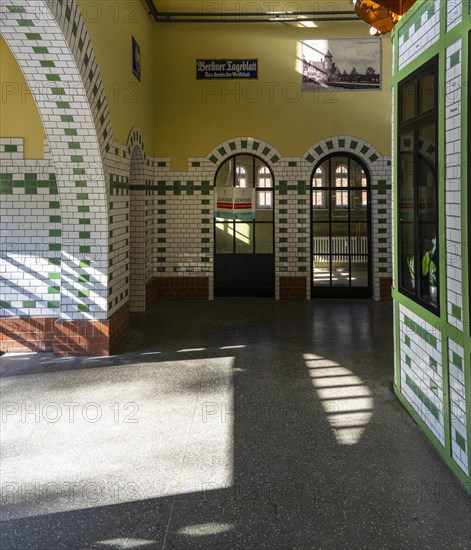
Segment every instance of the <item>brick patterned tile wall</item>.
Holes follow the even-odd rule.
[[[461,243],[462,226],[461,221],[461,181],[462,177],[461,168],[461,129],[462,93],[466,94],[468,90],[463,90],[461,79],[461,56],[462,41],[461,38],[446,49],[446,131],[445,135],[446,151],[446,259],[447,289],[447,306],[448,322],[463,331],[463,320],[462,257],[463,249]]]
[[[440,33],[440,0],[427,0],[424,2],[415,4],[406,14],[398,32],[399,58],[399,69],[403,68],[439,39]]]
[[[430,429],[441,444],[445,445],[444,412],[444,395],[441,334],[434,327],[406,308],[400,305],[400,342],[401,364],[401,391],[411,405],[413,409]]]
[[[447,31],[452,29],[462,21],[463,11],[463,0],[446,0],[447,8],[446,6],[447,13],[446,11],[447,21]]]
[[[462,346],[449,339],[448,344],[449,372],[451,432],[451,451],[452,457],[464,472],[468,475],[468,448],[467,425],[467,408],[470,405],[466,403],[465,375],[464,370],[465,366],[464,353]]]

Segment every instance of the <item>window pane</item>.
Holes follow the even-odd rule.
[[[233,159],[230,159],[222,165],[218,172],[216,180],[216,187],[233,187],[233,169],[234,163]]]
[[[271,191],[261,191],[257,190],[256,194],[257,198],[257,208],[266,209],[272,209],[273,207],[273,192]]]
[[[436,292],[429,287],[437,287],[437,278],[438,256],[436,248],[437,228],[437,197],[436,148],[435,136],[436,132],[435,123],[420,129],[418,134],[419,138],[418,191],[418,236],[422,271],[420,281],[419,296],[433,305],[436,305]]]
[[[254,164],[254,157],[247,155],[238,155],[236,158],[236,163],[237,167],[236,172],[237,177],[236,182],[236,187],[241,187],[250,188],[254,186],[253,176]]]
[[[435,75],[431,74],[424,77],[420,80],[419,87],[420,92],[419,101],[419,113],[425,112],[434,108],[436,103],[436,96]]]
[[[332,286],[350,286],[350,275],[349,258],[342,255],[338,256],[334,255],[332,258]]]
[[[368,256],[351,256],[351,283],[353,287],[368,287]]]
[[[246,223],[236,222],[235,225],[235,240],[236,254],[249,254],[253,253],[253,223]]]
[[[256,158],[255,161],[255,169],[257,181],[255,186],[263,188],[273,188],[273,182],[271,173],[268,167],[261,160]]]
[[[351,191],[350,194],[350,206],[351,210],[350,214],[351,218],[351,221],[367,221],[368,217],[367,212],[367,191]]]
[[[358,163],[354,161],[350,161],[350,187],[367,187],[367,182],[366,175],[363,169]]]
[[[256,223],[255,226],[255,246],[256,244],[255,252],[265,254],[273,254],[273,224]]]
[[[273,209],[267,208],[258,208],[256,211],[256,221],[259,222],[272,222],[274,217]]]
[[[408,120],[415,115],[415,96],[416,84],[412,83],[404,88],[403,87],[401,99],[402,107],[401,111],[402,117],[401,116],[402,121]]]
[[[234,227],[232,222],[227,222],[225,223],[216,223],[216,253],[222,254],[227,253],[233,253],[233,241]]]
[[[414,138],[413,133],[411,133],[400,136],[400,145],[398,169],[399,169],[398,180],[399,239],[399,248],[400,252],[399,261],[399,273],[401,285],[412,292],[415,287],[414,230],[415,216],[414,181],[414,163],[413,148]]]

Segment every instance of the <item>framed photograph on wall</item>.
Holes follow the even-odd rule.
[[[140,47],[135,38],[132,36],[132,72],[140,82],[141,79],[141,62]]]
[[[370,91],[374,90],[378,91],[382,89],[382,65],[381,38],[352,38],[350,39],[333,39],[307,40],[301,42],[302,86],[302,91]]]

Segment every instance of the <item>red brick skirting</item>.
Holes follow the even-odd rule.
[[[54,324],[57,318],[0,318],[0,352],[8,353],[15,352],[49,352],[53,350],[54,330]]]
[[[391,293],[392,283],[392,278],[390,277],[382,277],[384,278],[380,278],[380,300],[385,301],[391,301],[392,299]]]
[[[306,277],[280,277],[280,299],[289,299],[306,300]]]
[[[156,279],[157,295],[157,299],[165,300],[182,299],[200,299],[209,300],[209,277],[168,277],[160,278],[160,277]]]
[[[55,318],[10,318],[0,319],[0,352],[23,352],[27,351],[44,352],[53,351],[56,355],[65,356],[71,355],[106,356],[112,353],[129,328],[130,311],[128,303],[121,308],[108,320],[103,321],[83,320],[68,321]]]
[[[158,279],[154,277],[146,284],[145,295],[145,302],[146,310],[150,306],[157,300],[158,296]]]

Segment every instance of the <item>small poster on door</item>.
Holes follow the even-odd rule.
[[[214,207],[215,211],[215,218],[221,219],[238,220],[251,220],[255,219],[255,190],[251,188],[218,187],[215,191],[215,203]]]

